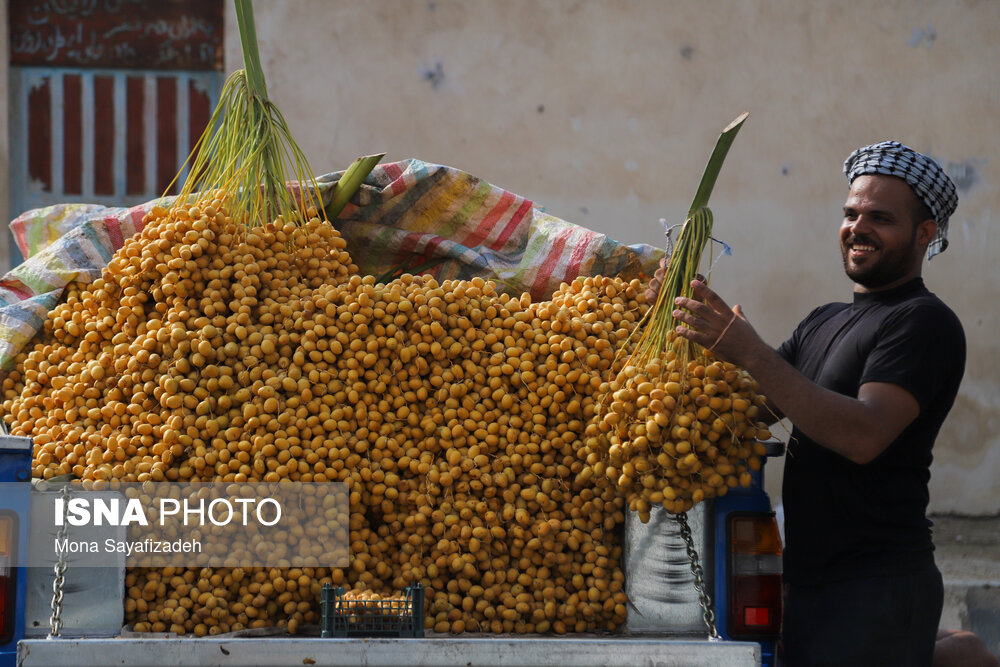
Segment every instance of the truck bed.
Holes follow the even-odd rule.
[[[360,639],[280,638],[185,638],[34,639],[20,641],[17,666],[22,667],[57,667],[61,665],[84,667],[104,667],[127,664],[131,667],[160,667],[182,665],[244,665],[267,666],[271,665],[460,667],[562,667],[566,665],[602,667],[733,667],[761,664],[761,647],[755,642],[714,641],[645,637],[501,637],[482,638]]]

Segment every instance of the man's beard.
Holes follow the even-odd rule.
[[[910,245],[887,253],[884,247],[879,248],[872,240],[864,236],[852,236],[846,243],[842,243],[842,256],[845,273],[852,281],[868,289],[877,289],[892,283],[905,275],[910,271],[916,250],[916,230],[914,234]],[[869,261],[860,266],[852,265],[849,259],[849,246],[855,243],[866,244],[878,248],[879,257],[875,262]]]

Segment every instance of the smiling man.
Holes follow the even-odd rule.
[[[786,586],[783,644],[787,665],[930,665],[943,601],[942,579],[934,561],[930,525],[926,513],[933,442],[957,395],[966,360],[963,328],[953,312],[924,286],[921,276],[924,255],[931,257],[947,248],[947,224],[958,203],[954,185],[935,161],[897,142],[883,142],[855,150],[844,164],[850,188],[843,208],[840,241],[846,275],[854,282],[853,301],[816,307],[776,351],[758,337],[738,305],[731,308],[703,283],[695,282],[694,299],[677,299],[678,333],[714,351],[717,356],[748,369],[778,413],[790,419],[794,427],[786,458],[782,497],[785,510],[786,549],[783,563]]]
[[[907,282],[920,273],[919,255],[928,245],[937,230],[933,216],[922,202],[914,196],[906,182],[897,178],[878,175],[861,175],[853,181],[844,209],[844,223],[841,228],[841,243],[845,271],[862,292],[883,289]],[[906,202],[910,203],[895,210],[878,208],[886,202]]]

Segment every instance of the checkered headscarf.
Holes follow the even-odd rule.
[[[931,211],[937,224],[937,233],[927,249],[928,260],[948,247],[947,233],[949,219],[957,207],[958,200],[955,185],[936,161],[896,141],[885,141],[857,149],[845,160],[844,171],[850,184],[858,176],[872,174],[888,175],[902,178]]]

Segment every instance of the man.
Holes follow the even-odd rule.
[[[790,419],[794,427],[785,462],[783,491],[786,543],[784,566],[786,586],[783,644],[786,665],[930,665],[943,601],[942,578],[934,562],[930,526],[926,513],[932,444],[955,398],[964,371],[965,341],[961,324],[949,308],[925,288],[921,276],[923,255],[931,256],[947,248],[947,221],[958,203],[954,185],[935,161],[897,142],[883,142],[859,149],[848,157],[844,170],[850,185],[839,233],[845,271],[854,284],[853,303],[831,303],[814,310],[776,351],[760,339],[738,305],[732,308],[702,282],[694,281],[694,299],[677,298],[678,333],[751,372],[778,413]]]

